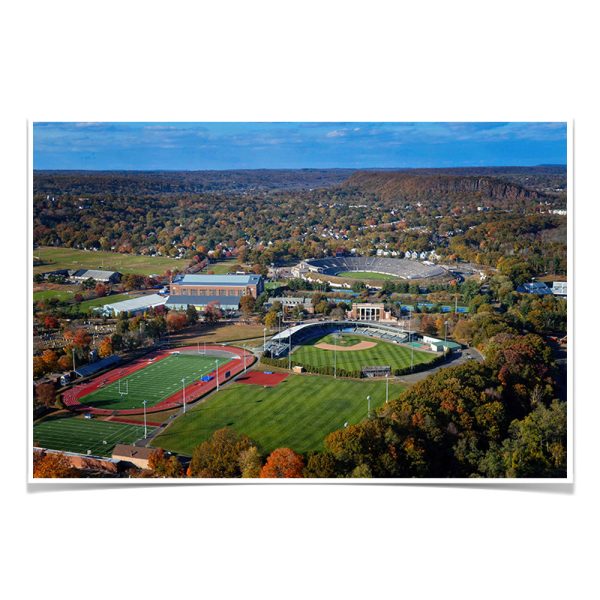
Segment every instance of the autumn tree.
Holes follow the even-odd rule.
[[[199,316],[198,317],[198,312],[195,306],[193,305],[188,305],[187,309],[186,310],[186,314],[187,324],[190,325],[197,323]]]
[[[95,284],[94,292],[96,297],[102,297],[106,296],[109,292],[109,290],[108,286],[103,283],[99,282]]]
[[[304,477],[311,478],[333,478],[337,476],[337,462],[334,456],[329,452],[313,452],[309,454],[306,466],[304,470]]]
[[[98,351],[101,358],[107,357],[113,354],[113,346],[111,336],[107,336],[103,338],[98,347]]]
[[[35,388],[35,401],[37,405],[41,406],[50,407],[56,405],[56,393],[55,384],[52,382],[39,383]]]
[[[278,448],[270,454],[260,472],[260,478],[299,478],[303,477],[304,465],[304,461],[301,455],[288,448]]]
[[[41,356],[34,356],[32,366],[33,373],[33,377],[36,379],[44,375],[46,371],[46,365],[44,361]]]
[[[255,446],[252,446],[247,449],[242,451],[239,456],[239,464],[241,472],[241,476],[244,478],[259,478],[262,465],[262,460],[259,451]]]
[[[51,315],[46,315],[44,318],[44,327],[47,329],[57,329],[59,326],[59,322],[57,318]]]
[[[533,334],[522,335],[508,334],[499,334],[491,339],[485,348],[486,362],[496,373],[503,390],[503,396],[507,405],[511,418],[521,418],[531,410],[531,394],[535,391],[542,398],[549,400],[553,397],[553,385],[552,372],[554,365],[551,349],[540,336]]]
[[[68,458],[60,453],[56,453],[34,452],[33,459],[33,478],[78,478],[79,476],[77,469],[73,468]]]
[[[179,460],[174,455],[166,457],[163,449],[158,448],[149,455],[148,462],[148,467],[153,473],[153,477],[168,478],[178,478],[183,477],[184,473],[183,468]]]
[[[194,449],[188,472],[191,477],[214,478],[229,478],[242,476],[242,469],[240,465],[240,457],[242,453],[255,445],[249,437],[240,434],[229,428],[223,428],[214,432],[210,439],[200,444]]]
[[[219,302],[213,301],[206,306],[204,310],[204,317],[208,323],[214,323],[221,319],[223,315]]]
[[[184,328],[187,322],[187,317],[185,313],[176,311],[170,311],[167,316],[166,320],[167,328],[170,332],[178,331]]]
[[[277,312],[273,310],[271,310],[267,312],[265,316],[264,321],[265,326],[269,329],[273,329],[277,326],[278,318]]]
[[[54,371],[57,367],[58,355],[53,349],[48,349],[43,352],[41,356],[45,366],[45,371]]]
[[[486,477],[565,477],[567,472],[567,416],[566,403],[554,400],[548,408],[542,403],[537,403],[533,411],[521,420],[514,420],[510,425],[508,438],[503,441],[502,445],[497,445],[492,448],[481,462],[481,470]]]
[[[240,300],[240,309],[242,313],[245,317],[249,317],[253,313],[255,309],[256,301],[254,297],[250,294],[245,294]]]

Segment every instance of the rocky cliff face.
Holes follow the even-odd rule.
[[[461,199],[517,200],[538,199],[543,195],[535,191],[496,178],[485,176],[425,175],[418,175],[395,172],[357,172],[345,182],[344,186],[375,194],[384,200],[404,200],[409,201],[439,199],[446,199],[450,200]]]

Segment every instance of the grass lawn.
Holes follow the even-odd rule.
[[[227,426],[250,437],[259,445],[261,452],[268,453],[279,447],[289,447],[299,452],[322,449],[326,434],[343,427],[345,422],[358,423],[367,416],[367,396],[371,395],[371,410],[385,403],[385,381],[358,381],[334,379],[333,377],[306,375],[291,375],[276,387],[265,388],[261,386],[235,383],[215,394],[180,417],[153,441],[153,446],[180,453],[191,455],[196,446],[210,437],[215,430]],[[406,386],[389,383],[389,399],[396,398]]]
[[[404,346],[365,336],[350,334],[343,334],[337,345],[341,347],[346,347],[363,341],[376,342],[376,346],[369,349],[353,351],[343,351],[323,350],[314,346],[319,343],[336,344],[334,334],[330,334],[299,347],[292,352],[292,361],[297,364],[317,366],[334,366],[334,355],[336,355],[337,367],[341,369],[352,370],[359,370],[365,366],[389,366],[393,369],[410,367],[411,361],[411,349]],[[413,365],[429,362],[435,358],[436,354],[413,350]]]
[[[45,448],[87,454],[89,449],[93,455],[110,456],[113,448],[120,443],[130,444],[142,438],[144,434],[144,427],[142,426],[102,421],[94,419],[88,420],[80,417],[66,416],[58,416],[47,419],[33,426],[33,435],[34,445]],[[148,428],[149,432],[154,428]]]
[[[219,262],[209,264],[202,272],[204,274],[211,272],[218,275],[223,274],[227,274],[233,272],[233,267],[240,263],[234,259],[226,259],[228,260],[218,261]]]
[[[188,263],[185,259],[179,260],[166,257],[156,257],[132,255],[102,251],[87,251],[70,248],[39,247],[33,250],[32,255],[42,260],[45,264],[32,267],[34,273],[43,272],[60,269],[90,269],[113,270],[126,274],[132,273],[145,275],[162,274],[169,269],[184,269]]]
[[[45,300],[56,299],[60,301],[69,301],[73,296],[75,292],[72,290],[57,290],[51,289],[49,290],[41,290],[33,292],[33,301],[35,302]]]
[[[186,385],[215,370],[215,357],[196,355],[179,354],[166,357],[89,394],[80,398],[80,403],[104,409],[130,409],[143,407],[143,400],[147,400],[147,407],[151,407],[182,389],[182,378],[186,378]],[[128,387],[128,394],[121,397],[119,393],[119,384],[122,391]],[[227,358],[219,358],[219,366],[228,362]]]
[[[260,338],[262,343],[264,325],[260,324],[246,324],[219,323],[212,325],[198,324],[193,332],[198,335],[190,335],[190,331],[186,331],[180,335],[173,334],[170,339],[175,342],[184,342],[192,344],[197,343],[204,344],[230,342],[234,342],[240,340],[248,340]],[[275,331],[267,331],[267,337],[272,336]]]
[[[396,276],[387,274],[371,272],[347,271],[336,273],[336,277],[341,277],[353,279],[364,280],[391,280],[400,279]]]

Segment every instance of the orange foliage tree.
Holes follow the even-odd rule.
[[[79,477],[78,471],[72,467],[70,461],[63,454],[57,453],[51,453],[35,452],[33,462],[33,474],[34,478],[75,478]]]
[[[112,341],[110,336],[106,336],[100,343],[98,348],[100,357],[104,358],[111,355],[113,352]]]
[[[302,456],[288,448],[280,448],[273,451],[268,458],[260,473],[260,478],[298,478],[303,477],[304,463]]]
[[[182,329],[186,325],[187,321],[187,317],[185,313],[181,312],[171,311],[167,316],[166,320],[167,324],[168,331],[178,331]]]

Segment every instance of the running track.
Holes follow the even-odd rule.
[[[116,368],[80,386],[75,386],[71,389],[63,393],[63,404],[71,410],[79,412],[87,412],[98,415],[105,415],[122,416],[143,413],[143,407],[139,408],[118,410],[112,409],[102,409],[87,405],[81,402],[88,395],[100,387],[114,382],[148,366],[149,359],[154,363],[167,357],[173,352],[182,351],[197,351],[197,345],[166,350],[157,351],[135,360],[125,367]],[[246,358],[246,368],[250,367],[256,359],[252,353],[240,348],[229,346],[207,345],[206,351],[214,351],[225,352],[240,358],[234,358],[225,364],[219,367],[219,385],[241,373],[244,369],[244,354]],[[197,381],[185,387],[186,405],[191,403],[215,389],[216,385],[215,371],[211,371],[212,380],[205,382]],[[179,391],[151,407],[146,407],[146,414],[183,406],[183,392]],[[227,371],[231,372],[229,378],[225,379],[224,375]]]

